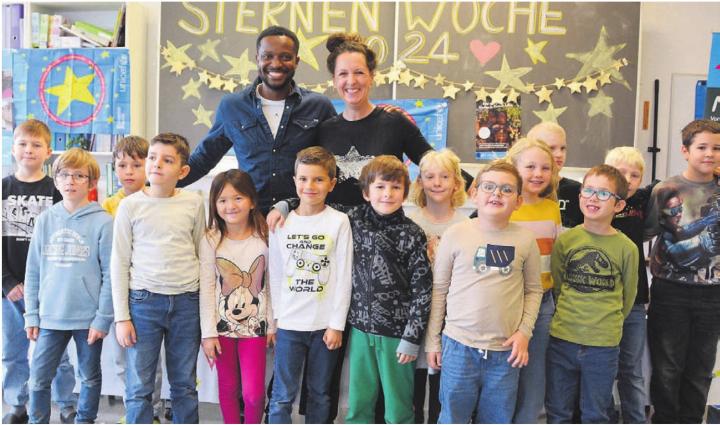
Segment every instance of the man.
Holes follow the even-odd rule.
[[[265,214],[276,201],[296,196],[292,177],[296,153],[315,144],[315,136],[319,123],[337,114],[328,98],[296,86],[293,77],[300,60],[298,55],[299,41],[293,32],[283,27],[271,26],[260,32],[256,44],[257,51],[258,79],[240,93],[229,94],[221,100],[213,127],[196,148],[189,159],[190,174],[179,182],[178,186],[186,186],[198,180],[209,172],[221,159],[230,148],[234,149],[239,167],[251,175],[259,194],[261,211]]]

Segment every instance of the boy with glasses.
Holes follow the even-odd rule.
[[[102,380],[100,363],[103,338],[107,335],[113,319],[110,279],[110,259],[112,244],[112,217],[103,210],[98,203],[88,201],[88,192],[96,186],[100,174],[98,164],[91,154],[81,148],[72,148],[57,158],[53,165],[55,184],[64,199],[38,216],[30,246],[25,277],[25,296],[26,302],[25,327],[28,339],[36,341],[30,371],[30,393],[29,414],[31,423],[50,423],[50,385],[70,338],[74,339],[78,356],[78,365],[82,381],[75,423],[93,423],[97,416]]]
[[[628,192],[628,183],[620,171],[608,164],[592,167],[585,176],[580,192],[580,207],[584,217],[583,223],[561,234],[555,243],[551,258],[551,268],[557,305],[550,332],[551,337],[547,355],[547,377],[546,406],[548,423],[572,423],[574,407],[578,398],[582,423],[609,423],[608,408],[612,401],[612,390],[618,367],[619,347],[624,321],[633,307],[637,290],[639,256],[637,247],[630,239],[610,225],[616,213],[623,210]]]

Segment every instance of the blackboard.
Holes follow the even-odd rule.
[[[336,31],[355,31],[366,37],[380,55],[378,70],[383,75],[394,72],[396,77],[415,77],[408,83],[383,84],[373,88],[372,98],[439,98],[456,92],[449,102],[448,143],[465,162],[474,162],[474,124],[476,93],[482,87],[489,93],[501,88],[506,94],[512,89],[520,97],[523,133],[541,120],[534,112],[546,113],[549,103],[539,101],[543,86],[555,111],[563,111],[555,120],[567,130],[569,147],[567,166],[587,167],[596,164],[610,147],[633,144],[637,74],[640,3],[488,2],[426,2],[350,2],[310,2],[162,3],[161,36],[162,50],[159,95],[159,130],[183,133],[195,146],[207,132],[217,105],[223,95],[240,89],[255,78],[255,42],[257,35],[265,26],[275,24],[292,28],[304,41],[296,81],[334,98],[335,94],[327,82],[332,79],[325,67],[324,37]],[[494,78],[504,68],[519,78]]]

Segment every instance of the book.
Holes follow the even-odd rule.
[[[60,36],[57,47],[62,48],[81,48],[83,43],[81,38],[74,36]]]
[[[125,29],[125,24],[126,6],[124,2],[120,7],[117,15],[113,32],[113,37],[111,43],[111,47],[124,47]]]
[[[53,48],[64,47],[60,45],[60,37],[62,36],[63,32],[60,26],[64,24],[64,19],[62,15],[51,15],[50,18],[49,32],[48,41],[48,47]]]
[[[79,38],[83,41],[89,44],[94,47],[105,47],[100,43],[92,38],[87,36],[84,32],[78,31],[73,27],[69,27],[66,25],[61,25],[60,27],[65,33]]]
[[[24,8],[22,4],[5,4],[2,11],[3,17],[3,48],[22,48],[22,39]]]
[[[76,20],[72,26],[79,30],[80,30],[91,36],[95,39],[102,42],[106,45],[110,45],[114,34],[109,31],[84,21]]]
[[[46,14],[40,14],[39,28],[38,32],[39,42],[39,47],[44,48],[48,47],[48,40],[50,21],[50,15]]]

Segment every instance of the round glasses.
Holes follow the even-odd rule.
[[[516,193],[517,193],[517,189],[513,185],[507,184],[498,185],[497,183],[490,181],[481,181],[478,186],[482,191],[486,193],[491,194],[495,193],[498,188],[501,195],[507,197],[511,196]]]
[[[80,182],[82,182],[86,181],[89,177],[88,175],[79,173],[74,173],[60,172],[55,175],[55,179],[62,181],[66,181],[72,178],[72,180]]]
[[[602,189],[597,189],[590,187],[583,187],[580,194],[583,198],[590,199],[595,194],[600,201],[606,201],[613,197],[617,200],[622,200],[622,198],[616,194],[610,191]]]

